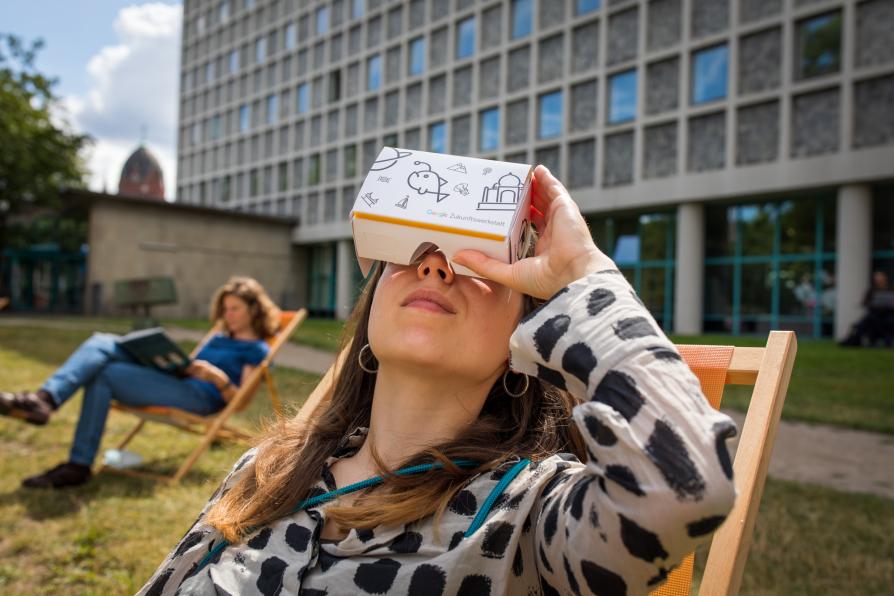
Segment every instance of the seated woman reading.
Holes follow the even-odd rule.
[[[136,363],[118,343],[115,334],[97,333],[84,342],[38,390],[14,393],[0,392],[0,414],[19,418],[36,425],[46,425],[52,413],[73,396],[79,388],[84,387],[83,401],[68,461],[41,474],[25,479],[22,485],[31,488],[58,488],[83,484],[91,478],[91,467],[99,447],[112,400],[131,406],[163,406],[174,407],[201,415],[208,415],[220,410],[235,393],[243,378],[264,359],[268,351],[265,339],[276,333],[280,312],[257,281],[246,277],[233,277],[216,292],[211,303],[211,322],[224,322],[225,332],[216,335],[202,347],[193,363],[187,369],[188,378],[180,378]]]
[[[697,380],[611,260],[595,246],[581,213],[559,181],[543,166],[537,166],[533,191],[533,220],[541,234],[532,255],[509,266],[472,251],[459,251],[453,260],[488,279],[457,275],[442,252],[431,252],[417,265],[378,264],[353,313],[350,347],[329,401],[321,403],[310,422],[285,421],[238,461],[192,527],[143,588],[140,594],[557,594],[561,593],[642,594],[660,584],[685,555],[707,539],[730,512],[735,494],[726,440],[737,432],[731,420],[708,405]]]

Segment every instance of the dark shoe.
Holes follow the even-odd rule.
[[[27,478],[22,481],[22,486],[28,488],[60,488],[85,484],[91,478],[92,474],[90,467],[70,462],[66,462],[55,467],[41,474]]]
[[[29,423],[37,425],[45,425],[54,409],[49,400],[38,392],[27,391],[18,393],[0,392],[0,415],[21,419]]]

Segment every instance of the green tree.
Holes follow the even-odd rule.
[[[63,113],[53,89],[58,80],[46,76],[38,71],[34,63],[36,55],[43,46],[41,39],[27,45],[18,37],[10,34],[0,33],[0,256],[8,240],[8,223],[11,217],[28,210],[39,208],[54,210],[61,209],[60,191],[67,187],[79,188],[84,186],[86,168],[80,152],[92,141],[89,136],[70,131],[68,124],[54,121],[53,113],[59,115]]]

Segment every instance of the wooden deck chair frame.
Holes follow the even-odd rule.
[[[147,421],[163,423],[202,437],[199,445],[195,448],[172,476],[161,475],[133,469],[120,469],[102,465],[98,471],[109,471],[139,477],[145,477],[177,483],[185,476],[204,452],[218,439],[246,443],[254,439],[251,434],[227,424],[231,416],[247,407],[263,381],[266,385],[276,416],[281,417],[283,413],[279,395],[270,368],[279,351],[307,316],[306,308],[298,311],[286,311],[282,313],[280,328],[269,343],[270,349],[265,358],[242,383],[233,397],[221,411],[209,416],[203,416],[175,408],[165,407],[132,407],[113,402],[112,409],[131,414],[139,418],[137,424],[129,431],[118,445],[117,449],[124,449],[143,428]],[[189,355],[194,358],[205,344],[222,328],[221,323],[216,323]]]
[[[738,498],[727,519],[714,534],[699,591],[700,596],[737,595],[740,587],[767,474],[771,454],[797,351],[797,341],[794,333],[789,331],[771,331],[765,347],[704,346],[708,351],[712,348],[732,351],[724,385],[754,385],[745,421],[740,430],[740,438],[733,466]],[[348,352],[346,347],[311,394],[297,415],[298,419],[309,421],[315,417],[315,412],[330,398],[336,377]],[[655,591],[663,595],[688,596],[693,558],[687,557],[688,564],[671,573],[668,584]],[[670,581],[678,571],[689,574],[681,584]],[[675,590],[675,585],[684,585],[683,589]]]

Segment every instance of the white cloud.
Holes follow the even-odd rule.
[[[92,149],[87,152],[87,163],[90,171],[89,188],[116,192],[121,169],[127,157],[138,145],[145,125],[147,148],[157,157],[163,170],[167,197],[174,197],[176,181],[176,142],[180,48],[181,6],[157,3],[128,6],[120,10],[112,26],[119,40],[116,45],[104,47],[90,59],[87,68],[91,81],[90,90],[83,96],[73,95],[63,98],[63,104],[75,128],[95,138]]]

